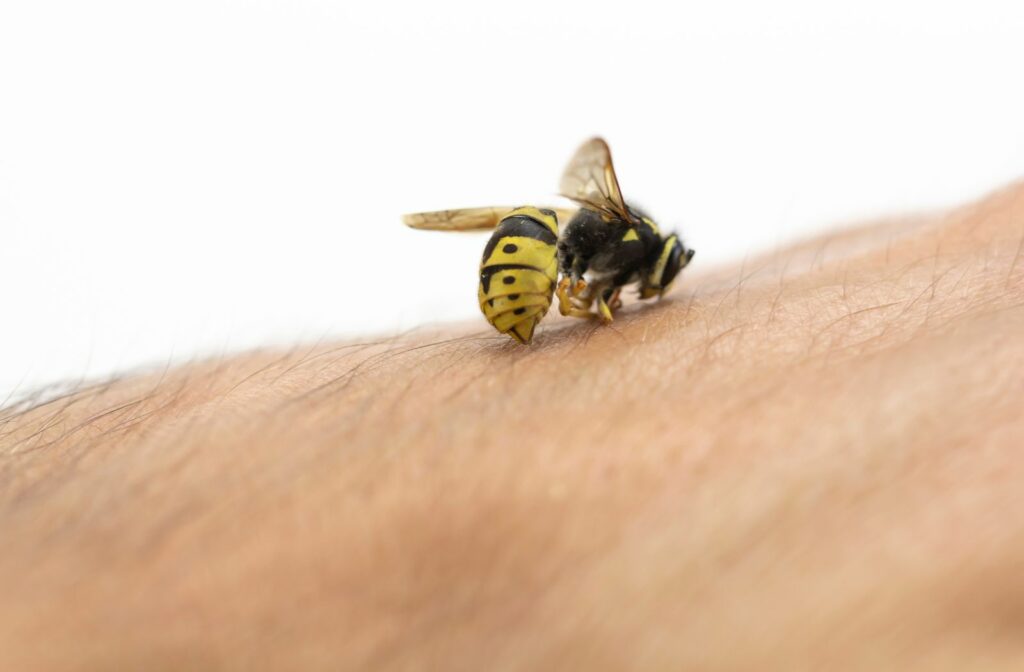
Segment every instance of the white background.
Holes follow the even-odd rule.
[[[401,211],[551,200],[561,168],[579,141],[599,132],[611,142],[624,192],[697,248],[696,265],[711,265],[862,217],[956,203],[1024,175],[1024,7],[1023,3],[857,2],[507,2],[338,3],[302,1],[47,2],[6,0],[0,11],[0,400],[40,385],[268,344],[287,344],[477,316],[475,271],[485,238],[408,231],[398,223]]]

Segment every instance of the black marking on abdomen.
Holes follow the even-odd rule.
[[[544,269],[533,266],[522,264],[500,264],[486,267],[481,270],[480,281],[485,295],[489,293],[490,280],[494,274],[506,270],[530,270],[545,273]],[[505,284],[514,284],[515,278],[511,276],[507,276],[504,280]]]
[[[557,241],[556,235],[546,226],[534,219],[523,215],[517,215],[503,220],[496,229],[487,244],[483,253],[482,261],[486,262],[499,242],[504,238],[511,237],[525,237],[541,241],[553,246]]]

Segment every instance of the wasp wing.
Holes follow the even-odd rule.
[[[624,201],[613,166],[610,150],[606,142],[601,137],[594,137],[582,144],[577,150],[564,170],[560,183],[561,194],[587,208],[632,224],[634,219]]]
[[[414,229],[443,231],[466,232],[490,230],[494,229],[507,214],[517,208],[510,206],[491,206],[485,207],[456,209],[406,214],[402,216],[403,223]],[[558,208],[547,208],[554,210],[559,220],[563,222],[568,221],[576,211],[574,209]]]
[[[466,208],[407,214],[402,216],[403,223],[412,228],[418,229],[448,231],[478,231],[494,229],[505,214],[515,208],[494,206],[490,207]]]

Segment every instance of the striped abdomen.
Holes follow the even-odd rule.
[[[558,263],[556,255],[557,221],[554,211],[523,206],[512,211],[502,219],[485,248],[481,264],[478,296],[481,309],[487,319],[499,332],[507,334],[524,344],[530,342],[536,326],[550,308],[558,272]]]

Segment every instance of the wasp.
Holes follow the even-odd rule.
[[[695,251],[686,247],[676,232],[664,236],[652,217],[623,199],[607,142],[597,136],[581,144],[566,167],[560,181],[560,194],[577,204],[577,209],[526,206],[469,208],[403,215],[403,222],[412,228],[445,231],[470,231],[493,230],[481,259],[478,295],[480,309],[492,327],[526,345],[531,342],[537,325],[548,311],[556,294],[561,315],[612,321],[614,311],[621,306],[620,292],[626,286],[637,283],[641,300],[663,296],[679,273],[692,259]]]

